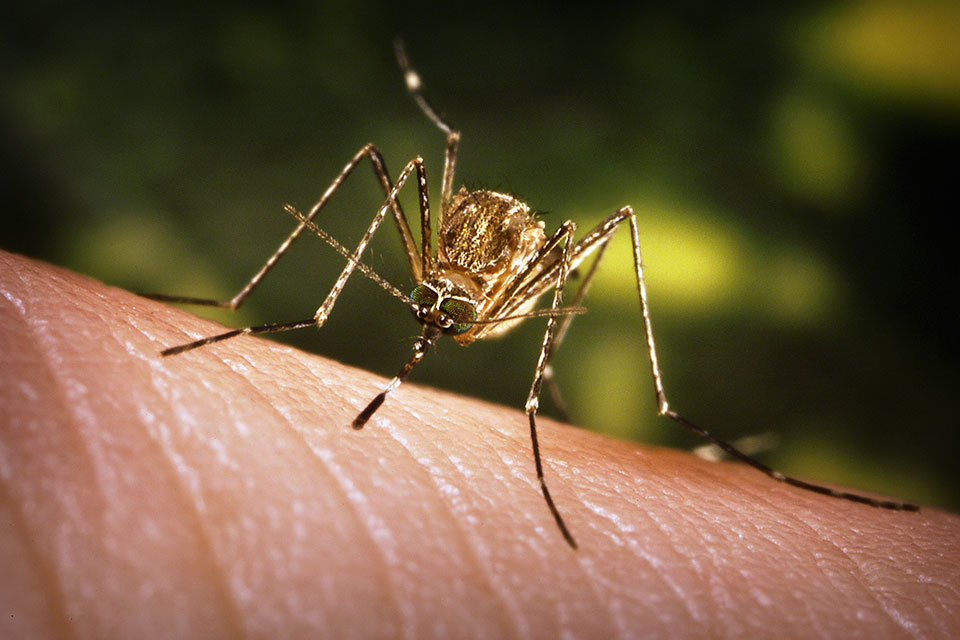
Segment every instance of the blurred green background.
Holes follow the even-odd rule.
[[[364,3],[348,8],[322,2],[135,4],[13,2],[0,11],[0,134],[4,211],[0,247],[51,261],[128,289],[228,299],[244,284],[295,224],[280,208],[285,201],[307,210],[354,152],[369,140],[379,144],[394,174],[416,153],[425,156],[437,196],[444,140],[407,97],[392,55],[391,40],[402,35],[434,103],[463,133],[457,184],[514,192],[543,213],[549,229],[572,217],[583,232],[625,203],[639,212],[654,325],[673,408],[726,439],[773,432],[781,442],[761,459],[782,470],[955,508],[959,507],[958,448],[957,234],[953,229],[960,162],[960,3],[924,2],[666,3],[615,11],[485,5],[465,13],[413,3]],[[699,442],[666,420],[656,419],[625,232],[616,239],[587,302],[591,313],[577,320],[555,362],[576,425],[646,442],[690,448]],[[407,357],[418,327],[403,305],[358,276],[350,282],[325,328],[280,335],[278,339],[390,377]],[[411,379],[522,408],[545,323],[535,319],[504,338],[463,348],[445,340]],[[332,284],[343,260],[316,238],[304,237],[237,314],[212,314],[231,326],[309,318]],[[319,221],[348,246],[359,238],[381,199],[369,168],[362,166]],[[412,285],[392,229],[376,237],[365,259],[404,290]]]

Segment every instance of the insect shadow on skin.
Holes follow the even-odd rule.
[[[692,423],[671,409],[666,397],[651,325],[636,216],[631,206],[622,207],[576,241],[576,224],[567,220],[550,236],[527,204],[509,194],[488,190],[452,190],[460,134],[436,113],[424,95],[419,74],[411,67],[401,41],[395,43],[396,54],[408,90],[421,110],[447,137],[434,251],[431,213],[424,162],[419,156],[408,162],[394,183],[376,146],[368,143],[355,154],[306,215],[287,204],[284,209],[300,222],[244,287],[232,299],[224,301],[156,294],[146,296],[160,301],[238,309],[295,240],[307,228],[347,259],[345,266],[314,316],[303,320],[244,327],[163,350],[162,356],[175,355],[237,336],[263,334],[324,325],[351,273],[358,270],[408,307],[423,327],[409,359],[381,392],[377,394],[353,420],[353,429],[362,429],[392,391],[400,385],[441,336],[448,335],[464,347],[478,339],[499,336],[527,318],[546,317],[546,327],[526,404],[536,473],[544,499],[565,541],[574,549],[578,545],[553,501],[545,480],[535,423],[541,391],[545,383],[563,412],[563,403],[549,365],[575,316],[585,311],[580,305],[596,273],[610,239],[624,222],[629,226],[637,290],[658,411],[735,458],[750,465],[778,481],[813,492],[885,509],[917,511],[916,505],[871,498],[806,482],[772,469]],[[365,157],[369,160],[386,199],[352,252],[314,223],[314,219]],[[402,293],[361,260],[365,249],[389,212],[394,220],[416,285],[409,294]],[[420,244],[419,248],[397,196],[413,175],[418,189],[420,218]],[[568,307],[560,304],[568,275],[593,255]],[[534,308],[539,300],[552,289],[553,294],[550,308]]]

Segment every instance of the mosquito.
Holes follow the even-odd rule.
[[[344,257],[347,263],[313,317],[298,321],[243,327],[163,350],[162,356],[174,355],[239,336],[271,333],[324,325],[352,272],[358,270],[408,307],[422,326],[411,356],[389,383],[360,411],[351,427],[360,430],[442,336],[447,335],[463,346],[505,333],[522,320],[545,316],[546,326],[525,407],[529,425],[536,476],[544,499],[565,541],[576,550],[576,542],[548,490],[538,441],[536,418],[543,384],[557,392],[550,363],[575,316],[585,311],[579,306],[588,290],[613,234],[625,224],[630,232],[635,278],[650,370],[652,375],[658,415],[667,417],[725,452],[777,481],[820,494],[885,509],[915,511],[919,507],[906,503],[882,500],[817,485],[776,471],[698,426],[671,409],[667,399],[652,329],[636,214],[630,206],[621,207],[578,240],[574,239],[576,224],[567,220],[550,236],[527,204],[511,195],[488,190],[453,190],[460,133],[436,112],[424,94],[421,78],[411,65],[401,41],[395,41],[395,52],[407,89],[421,111],[446,137],[439,217],[436,227],[436,250],[432,247],[433,229],[424,160],[418,156],[408,162],[394,183],[377,146],[367,143],[349,161],[306,215],[288,204],[283,208],[300,222],[238,294],[225,301],[154,294],[147,296],[160,301],[238,309],[305,229],[313,232]],[[386,198],[354,250],[350,250],[313,222],[332,196],[366,157]],[[415,283],[409,294],[401,292],[362,261],[364,250],[389,213],[393,216]],[[420,231],[419,249],[397,195],[414,174],[419,195]],[[562,306],[563,292],[570,273],[593,256],[569,306]],[[551,307],[535,309],[539,299],[552,290]]]

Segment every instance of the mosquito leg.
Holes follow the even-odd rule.
[[[557,411],[563,421],[570,422],[569,414],[558,385],[554,376],[554,372],[551,362],[554,355],[559,348],[573,319],[573,313],[563,317],[560,321],[551,345],[550,351],[547,355],[543,373],[544,382]],[[588,291],[593,279],[597,272],[599,264],[609,243],[610,236],[609,234],[600,238],[596,256],[568,306],[573,307],[579,307],[583,299]]]
[[[446,212],[452,201],[452,194],[456,160],[460,134],[456,131],[452,131],[447,135],[447,140],[444,159],[444,168],[442,182],[442,201],[441,213]],[[443,222],[441,215],[441,223]]]
[[[638,229],[634,212],[631,207],[624,207],[606,221],[617,225],[625,219],[629,220],[634,257],[635,272],[648,353],[657,401],[658,414],[669,418],[704,439],[714,444],[732,457],[751,466],[777,481],[820,494],[882,508],[894,510],[917,511],[918,507],[912,504],[893,501],[879,500],[857,494],[836,490],[786,475],[767,466],[691,422],[670,408],[665,392],[654,341],[642,263]]]
[[[379,210],[329,293],[310,321],[241,328],[221,334],[164,350],[161,354],[165,356],[173,355],[238,336],[288,330],[312,326],[322,326],[333,307],[348,278],[356,267],[362,264],[359,258],[388,211],[396,201],[397,194],[413,171],[417,173],[423,219],[429,228],[429,206],[425,194],[427,190],[426,178],[422,158],[416,157],[406,165],[397,182],[389,191],[386,200]],[[308,217],[304,215],[297,230],[313,225]],[[396,295],[396,289],[387,285],[387,290]],[[364,264],[360,270],[368,269]]]
[[[554,409],[558,417],[562,422],[571,423],[572,419],[565,401],[555,378],[554,371],[551,364],[548,363],[544,368],[543,383],[546,388],[554,407]]]
[[[422,224],[428,230],[430,226],[430,219],[427,180],[422,158],[416,157],[407,164],[401,173],[396,183],[387,195],[387,199],[374,217],[343,270],[325,299],[315,313],[314,317],[318,327],[322,325],[331,312],[346,282],[358,264],[363,252],[381,223],[387,212],[395,201],[399,192],[413,172],[416,171]],[[424,250],[429,248],[430,238],[427,234],[423,241]],[[423,265],[428,264],[429,256],[423,256]]]
[[[283,323],[275,323],[264,325],[247,327],[233,330],[220,334],[201,339],[193,342],[166,349],[161,352],[161,356],[172,356],[210,344],[243,335],[253,335],[278,332],[298,329],[316,325],[316,321],[312,318],[305,320]]]
[[[557,323],[557,316],[552,315],[548,319],[541,349],[530,391],[524,408],[528,416],[537,477],[545,500],[564,538],[572,548],[576,549],[577,545],[561,516],[549,492],[544,476],[536,429],[536,415],[539,405],[539,397]],[[561,308],[562,291],[568,275],[573,244],[572,239],[575,228],[575,223],[568,221],[561,226],[550,243],[560,239],[564,240],[563,253],[558,270],[552,305],[553,310]]]
[[[398,289],[378,274],[369,266],[354,257],[353,253],[328,233],[309,220],[293,206],[286,204],[283,209],[300,221],[338,253],[349,261],[355,263],[356,267],[366,276],[386,291],[403,302],[409,305],[409,296]]]
[[[398,38],[394,42],[395,52],[398,64],[403,72],[406,87],[421,110],[447,137],[444,168],[442,180],[441,217],[452,200],[452,193],[457,152],[460,136],[459,132],[437,114],[423,92],[423,85],[419,75],[409,62],[402,40]]]
[[[144,297],[160,301],[196,305],[211,306],[236,310],[271,270],[305,228],[305,224],[300,223],[280,245],[248,283],[235,295],[226,301],[160,294],[145,294]],[[327,203],[335,192],[365,157],[369,159],[378,182],[385,195],[389,195],[393,186],[384,159],[375,145],[367,144],[355,154],[306,215],[307,220],[312,220]],[[398,201],[391,199],[390,204],[409,261],[415,277],[419,277],[421,263],[409,225]]]

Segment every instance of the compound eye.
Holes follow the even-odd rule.
[[[461,299],[451,298],[447,298],[440,305],[440,310],[450,318],[453,323],[444,331],[451,334],[460,334],[465,332],[472,327],[477,317],[476,307],[471,303]]]
[[[410,294],[410,298],[413,303],[421,307],[431,308],[437,301],[439,296],[435,290],[424,284],[417,284]]]

